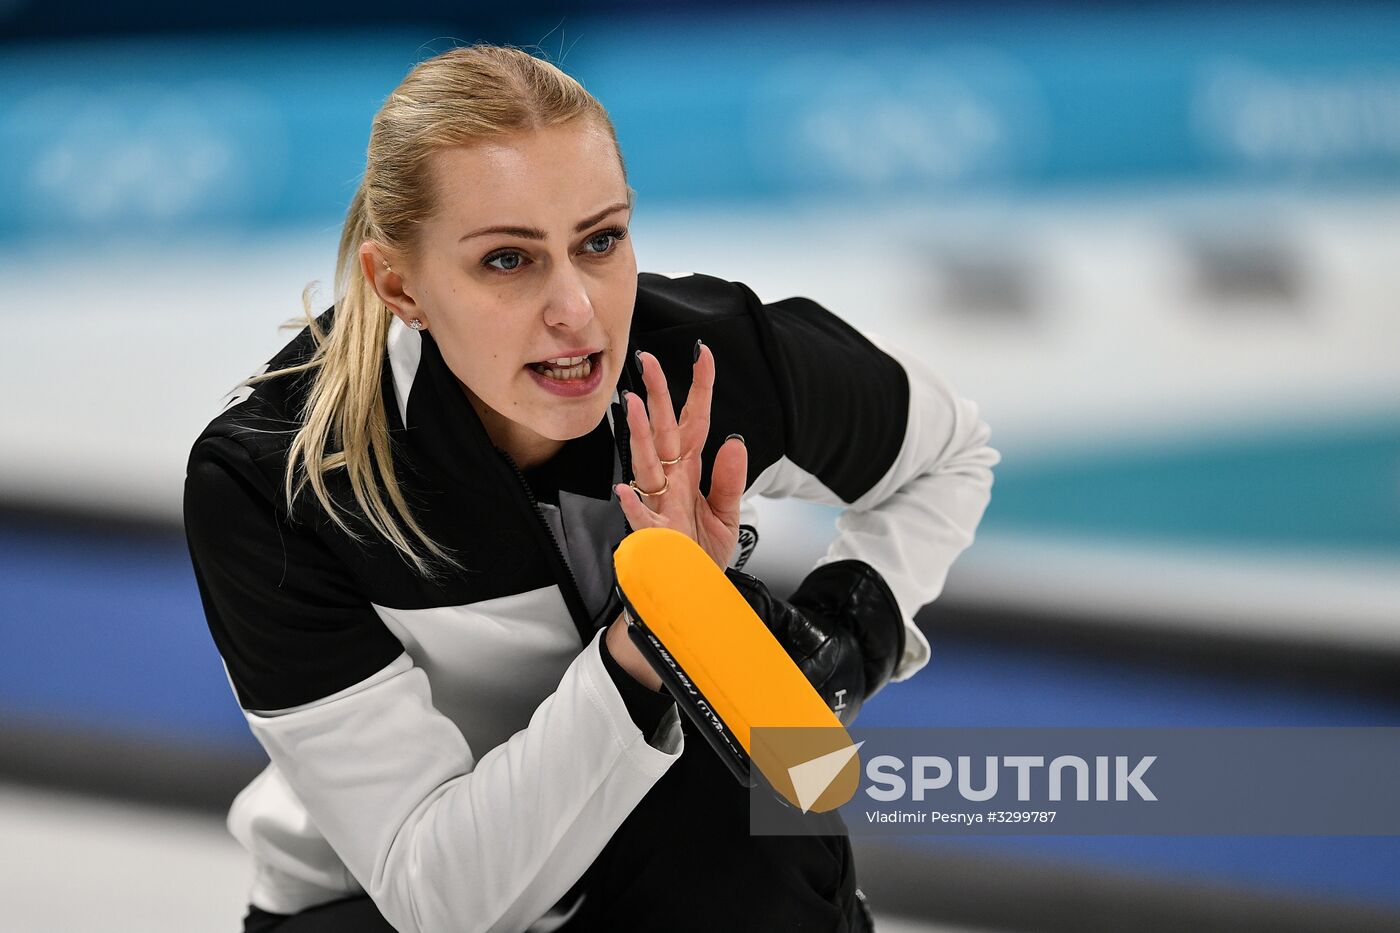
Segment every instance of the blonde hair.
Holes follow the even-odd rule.
[[[343,467],[363,517],[426,577],[440,572],[414,544],[414,538],[428,554],[454,566],[460,566],[416,521],[396,480],[381,383],[381,367],[392,313],[366,279],[358,257],[362,242],[374,240],[392,255],[412,255],[420,227],[436,207],[429,159],[438,150],[590,117],[608,131],[616,147],[616,132],[603,106],[575,80],[551,64],[516,48],[476,45],[451,50],[417,64],[382,105],[373,120],[364,177],[349,206],[339,243],[335,280],[335,314],[330,332],[323,331],[311,314],[310,290],[303,294],[304,312],[315,348],[308,362],[254,377],[249,383],[312,370],[316,371],[287,460],[284,488],[288,509],[307,485],[335,525],[354,538],[361,538],[343,519],[327,488],[326,475]]]

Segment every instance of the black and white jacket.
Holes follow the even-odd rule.
[[[626,529],[610,485],[630,478],[620,406],[556,459],[548,501],[491,441],[433,341],[394,320],[385,350],[383,395],[400,483],[426,530],[467,569],[429,582],[371,531],[358,542],[332,525],[308,497],[289,515],[281,495],[285,462],[310,377],[285,376],[238,391],[193,445],[185,491],[186,530],[209,625],[241,708],[272,762],[232,804],[227,825],[256,861],[251,904],[285,914],[365,891],[400,931],[522,930],[547,915],[684,747],[674,707],[648,737],[636,725],[599,635],[616,614],[609,557]],[[654,352],[668,375],[677,412],[683,403],[696,338],[711,346],[718,366],[702,490],[718,444],[735,431],[747,439],[749,470],[746,496],[795,497],[844,507],[824,562],[862,560],[882,574],[906,620],[905,648],[891,679],[906,680],[927,662],[930,648],[911,617],[939,594],[954,558],[969,545],[988,501],[997,454],[975,406],[909,355],[862,334],[812,301],[796,298],[764,305],[744,286],[707,276],[640,275],[629,348]],[[305,330],[268,364],[279,369],[307,358],[313,346]],[[343,476],[331,476],[336,500],[354,505]],[[629,365],[620,386],[646,395],[639,377]]]

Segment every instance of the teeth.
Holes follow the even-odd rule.
[[[550,359],[542,362],[546,364],[552,364],[556,367],[563,368],[574,366],[588,359],[587,355],[579,356]]]
[[[581,361],[576,365],[564,367],[552,367],[542,363],[534,364],[533,368],[545,376],[558,380],[571,380],[585,378],[591,374],[591,363],[587,356],[567,358],[567,359]]]

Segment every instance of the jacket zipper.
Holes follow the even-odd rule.
[[[615,415],[613,420],[615,444],[622,469],[624,483],[629,482],[633,477],[630,459],[630,431],[626,418],[626,409],[623,405],[621,416]],[[624,515],[624,537],[632,532],[632,528]]]
[[[515,461],[506,451],[496,448],[498,453],[509,465],[514,473],[551,545],[559,567],[563,570],[568,586],[565,590],[566,601],[581,635],[591,622],[576,578],[553,531],[529,485],[527,480]]]
[[[500,448],[494,448],[510,467],[529,502],[552,547],[557,562],[563,571],[569,587],[565,590],[566,599],[578,629],[586,643],[592,632],[585,632],[585,626],[592,623],[577,580],[552,529],[527,480],[513,457]],[[624,406],[620,417],[615,413],[613,421],[615,443],[625,483],[632,478],[630,458],[630,435]],[[624,515],[624,537],[634,531]],[[630,371],[624,377],[631,388],[632,381]],[[618,601],[615,593],[609,602]]]

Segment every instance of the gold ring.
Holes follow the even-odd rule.
[[[648,492],[641,489],[635,480],[630,481],[630,486],[639,493],[642,497],[650,497],[659,496],[665,493],[669,487],[669,477],[667,477],[661,490],[653,492]]]
[[[673,465],[679,462],[683,459],[683,456],[678,456],[677,458],[670,460],[660,460],[661,465]]]

